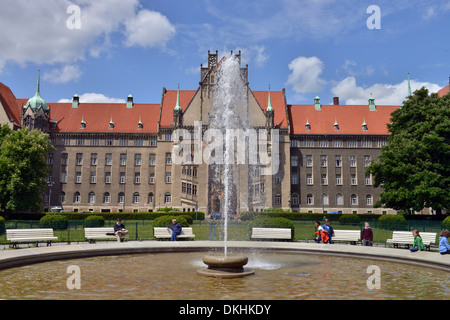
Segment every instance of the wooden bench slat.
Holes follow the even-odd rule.
[[[154,230],[154,237],[157,239],[170,239],[172,235],[172,231],[171,229],[167,230],[167,228],[163,227],[155,227]],[[188,227],[183,227],[180,235],[177,236],[177,240],[179,238],[195,238],[195,234],[193,234],[193,232],[192,228]]]
[[[287,228],[252,228],[252,232],[251,237],[253,239],[275,239],[286,240],[290,240],[292,236],[291,233],[291,229]]]
[[[7,240],[11,242],[15,247],[18,242],[32,242],[36,241],[37,243],[40,241],[47,241],[48,245],[51,245],[51,241],[58,240],[58,237],[54,236],[53,229],[46,228],[44,229],[6,229],[6,236]]]

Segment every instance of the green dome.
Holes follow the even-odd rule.
[[[38,110],[42,107],[45,111],[49,111],[49,108],[47,104],[44,99],[40,96],[40,71],[38,74],[38,78],[36,92],[34,96],[28,100],[25,106],[23,107],[26,109],[31,106],[32,111],[35,112]]]

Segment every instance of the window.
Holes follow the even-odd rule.
[[[187,183],[186,182],[182,182],[182,193],[186,193],[187,191]]]
[[[95,203],[95,193],[91,191],[90,193],[89,191],[89,203]]]
[[[135,154],[135,164],[136,166],[140,166],[142,161],[141,162],[142,158],[141,160],[141,154]]]
[[[172,141],[172,133],[165,133],[165,141]]]
[[[342,156],[340,155],[336,155],[335,158],[335,166],[338,167],[342,167]]]
[[[123,204],[124,202],[125,197],[123,192],[122,192],[118,194],[118,202],[119,204]]]
[[[343,198],[342,194],[337,194],[336,197],[336,204],[339,205],[343,205]]]
[[[150,173],[149,174],[149,184],[154,184],[155,182],[155,174],[156,173],[152,172]]]
[[[76,156],[76,165],[82,165],[83,157],[83,153],[77,153]]]
[[[351,205],[358,205],[358,200],[356,195],[354,194],[352,194],[351,197]]]
[[[164,203],[171,203],[171,193],[165,193],[164,198]]]
[[[372,195],[366,195],[366,205],[370,205],[368,206],[372,205]]]
[[[260,184],[260,192],[262,195],[265,191],[265,183],[263,182],[261,183]]]
[[[135,192],[134,194],[133,192],[133,202],[134,204],[138,204],[140,201],[140,197],[139,193]]]
[[[47,159],[47,163],[48,165],[52,165],[53,163],[54,158],[54,154],[53,153],[49,153]]]
[[[365,185],[372,185],[371,176],[370,174],[365,174]]]
[[[68,163],[68,154],[66,153],[62,153],[61,156],[61,165],[67,165]]]
[[[352,148],[356,148],[357,146],[357,140],[351,139],[353,140],[347,140],[347,147]]]
[[[306,167],[312,167],[313,165],[313,159],[312,155],[306,155]]]
[[[293,167],[297,167],[298,165],[298,156],[291,156],[291,166]]]
[[[188,183],[186,185],[186,192],[189,196],[192,192],[192,184]]]
[[[66,196],[65,192],[61,192],[60,197],[60,203],[65,203],[66,200]]]
[[[296,185],[298,184],[298,178],[297,174],[292,174],[291,177],[291,184]]]
[[[166,153],[165,156],[165,161],[166,165],[168,165],[172,164],[172,153]]]
[[[379,138],[377,141],[377,147],[380,148],[383,146],[387,145],[387,138]]]
[[[103,196],[103,203],[110,203],[111,199],[111,197],[109,192],[105,192]]]
[[[135,172],[134,180],[134,184],[140,184],[140,172]]]
[[[114,139],[112,138],[106,138],[105,141],[105,145],[108,146],[113,146],[114,144]]]
[[[98,154],[96,153],[91,153],[91,165],[95,166],[96,164],[97,166],[98,158]]]
[[[91,139],[90,145],[93,146],[99,146],[99,140],[101,139],[97,138],[91,138]]]
[[[364,139],[363,141],[362,139],[362,147],[365,148],[371,148],[372,146],[372,140],[368,140]]]
[[[312,173],[311,175],[310,173],[306,175],[307,179],[306,178],[307,182],[307,185],[313,185],[313,180]]]
[[[110,153],[106,153],[105,160],[105,165],[111,166],[112,164],[112,154]]]
[[[69,145],[71,144],[71,140],[70,137],[63,137],[62,140],[62,144],[65,145]]]
[[[67,173],[66,171],[62,171],[61,173],[60,180],[61,183],[66,183],[67,181]]]
[[[334,140],[333,141],[333,147],[338,148],[342,148],[343,146],[343,141],[338,139]]]
[[[121,166],[125,166],[126,165],[127,155],[128,154],[122,153],[120,155],[120,164]]]
[[[85,138],[79,137],[77,137],[76,140],[76,144],[77,146],[81,146],[85,145]]]
[[[328,140],[319,140],[319,147],[328,147]]]
[[[322,204],[324,205],[328,205],[329,203],[328,199],[328,195],[326,194],[322,194]]]
[[[276,194],[275,198],[275,202],[277,205],[281,205],[282,203],[282,198],[280,194]]]
[[[151,136],[149,139],[149,146],[157,146],[157,137],[155,136]]]
[[[299,147],[299,140],[290,140],[290,147]]]
[[[313,205],[314,203],[313,199],[313,195],[311,194],[307,194],[307,205]]]
[[[192,188],[192,193],[193,195],[197,195],[197,185],[194,185],[193,183]]]
[[[296,194],[292,196],[292,205],[297,205],[299,204],[299,200],[298,195],[297,196]]]
[[[81,196],[79,192],[75,192],[74,194],[73,201],[75,203],[80,203],[81,201]]]
[[[169,171],[168,170],[165,174],[165,182],[167,183],[171,183],[171,172]]]
[[[129,142],[128,138],[122,137],[120,138],[119,139],[119,145],[122,146],[128,146],[128,140]]]
[[[120,172],[119,181],[120,184],[125,184],[126,182],[125,172]]]
[[[336,174],[336,185],[342,185],[342,175],[340,174]]]
[[[105,184],[110,184],[111,182],[111,172],[105,172]]]
[[[351,185],[357,185],[357,183],[356,174],[351,174],[350,177],[350,181]]]
[[[281,177],[280,173],[277,173],[275,176],[275,183],[277,184],[281,184]]]
[[[309,140],[305,140],[304,143],[304,147],[314,147],[314,140],[307,139]]]
[[[327,174],[321,174],[321,184],[323,185],[327,185],[328,183],[327,178]]]
[[[327,156],[325,155],[321,155],[320,157],[321,167],[327,167]]]
[[[75,183],[79,184],[82,183],[82,173],[80,172],[76,172]]]
[[[134,146],[143,146],[143,138],[135,138],[134,141]]]
[[[371,157],[367,155],[365,155],[364,158],[364,167],[369,167],[371,163]]]
[[[356,156],[352,155],[348,157],[350,158],[349,159],[350,167],[356,167]]]
[[[91,184],[95,184],[96,182],[96,171],[91,171],[90,176],[90,182]]]
[[[151,166],[155,166],[156,164],[156,154],[150,154],[149,157],[149,165]]]
[[[148,203],[153,203],[154,199],[154,195],[151,191],[148,195]]]

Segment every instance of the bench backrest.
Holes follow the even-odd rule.
[[[359,241],[361,237],[361,231],[357,230],[338,230],[334,229],[334,236],[331,238],[336,240],[343,239],[347,240]]]
[[[96,227],[94,228],[86,228],[84,229],[85,233],[85,236],[89,237],[92,236],[102,236],[107,234],[105,233],[114,233],[114,228],[112,227]]]
[[[54,237],[53,229],[49,228],[44,228],[46,229],[7,229],[6,232],[7,236],[7,240],[10,240],[18,238],[23,238],[44,237]]]
[[[172,232],[172,230],[164,227],[155,227],[154,230],[154,236],[157,237],[166,236],[171,236]],[[190,227],[183,227],[180,235],[185,236],[192,236],[193,234],[192,228]]]
[[[412,243],[414,242],[414,238],[411,231],[394,231],[393,234],[392,240],[395,241],[409,241]],[[424,243],[432,243],[436,242],[436,239],[437,233],[429,232],[420,232],[419,235],[421,236],[423,244]]]
[[[252,228],[252,238],[282,239],[291,239],[292,235],[291,229],[287,228]]]

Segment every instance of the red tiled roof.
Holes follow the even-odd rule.
[[[440,97],[441,97],[449,93],[449,89],[450,85],[447,86],[438,91],[439,98]]]
[[[72,132],[87,133],[91,132],[124,133],[157,133],[157,124],[160,104],[151,104],[135,103],[132,108],[126,109],[126,103],[80,103],[77,108],[72,108],[72,103],[48,103],[50,107],[50,121],[56,120],[58,125],[56,129],[50,129],[51,132]],[[111,118],[114,123],[114,128],[109,130],[109,125]],[[81,130],[81,122],[83,119],[87,126]],[[143,129],[138,129],[139,118],[143,125]]]
[[[400,107],[398,106],[376,106],[377,111],[370,111],[369,105],[322,105],[322,111],[315,110],[314,105],[289,105],[288,109],[290,120],[291,134],[320,135],[326,134],[335,135],[388,135],[387,123],[390,123],[391,113]],[[362,125],[365,121],[368,131],[362,131]],[[335,131],[334,126],[336,120],[340,130]],[[307,120],[310,125],[310,131],[306,130],[306,126]]]
[[[6,113],[7,113],[9,118],[14,121],[14,125],[21,127],[20,118],[21,114],[20,113],[20,109],[16,98],[12,92],[9,87],[0,82],[0,98],[1,102],[5,109]]]
[[[278,127],[283,128],[287,128],[288,124],[285,106],[286,106],[284,95],[282,91],[270,91],[271,95],[271,101],[272,107],[274,111],[274,122]],[[267,108],[268,104],[268,95],[269,91],[252,91],[256,99],[263,110],[265,112]]]
[[[163,103],[161,113],[160,127],[172,127],[173,119],[173,111],[177,101],[177,90],[166,90],[165,94],[163,98]],[[195,90],[180,90],[180,106],[183,112],[184,112],[194,96],[197,91]]]

